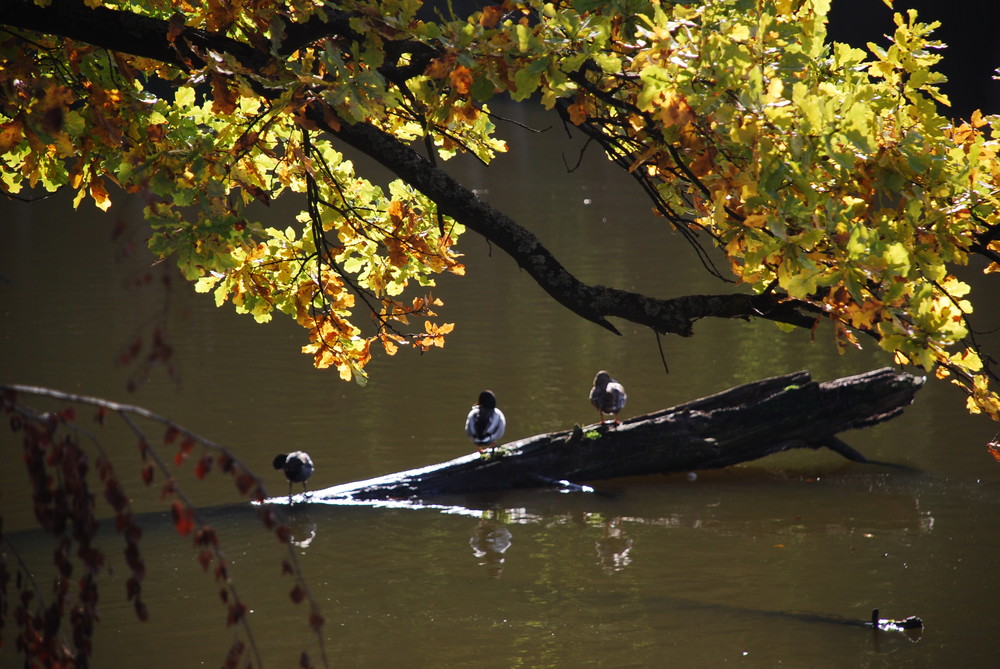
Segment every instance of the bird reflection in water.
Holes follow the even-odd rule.
[[[474,533],[470,539],[469,544],[480,566],[486,567],[489,577],[498,579],[502,573],[505,560],[504,553],[510,548],[512,541],[512,535],[509,529],[501,522],[498,511],[491,511],[485,513],[478,523]]]
[[[303,549],[308,548],[317,535],[317,523],[311,519],[307,513],[297,513],[285,516],[285,523],[289,528],[291,536],[290,543],[295,546]]]
[[[603,571],[607,574],[611,574],[621,571],[631,563],[630,552],[633,542],[620,526],[620,518],[614,518],[604,524],[604,535],[595,542],[599,563]]]

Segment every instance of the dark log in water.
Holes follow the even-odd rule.
[[[557,485],[565,486],[620,477],[692,471],[725,467],[794,448],[830,448],[848,459],[864,463],[869,460],[834,435],[844,431],[878,424],[899,415],[912,401],[925,379],[887,368],[823,383],[812,381],[807,370],[762,380],[646,415],[631,418],[618,425],[598,424],[539,435],[506,444],[487,456],[474,453],[444,463],[311,492],[311,501],[355,500],[364,501],[422,499],[435,496]]]

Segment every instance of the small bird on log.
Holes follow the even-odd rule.
[[[614,424],[618,424],[617,414],[625,405],[627,396],[623,385],[613,379],[607,371],[601,370],[596,375],[589,397],[592,404],[599,412],[599,421],[604,424],[604,414],[611,414]]]
[[[495,394],[490,390],[484,390],[479,394],[478,403],[472,407],[467,417],[465,427],[467,435],[478,446],[481,453],[484,446],[494,446],[504,433],[506,425],[505,415],[497,406]]]
[[[306,481],[314,473],[314,465],[312,460],[308,454],[302,451],[295,451],[287,454],[280,454],[275,457],[273,463],[273,467],[277,470],[282,470],[289,483],[289,502],[291,502],[293,483],[302,483],[303,487],[303,493],[306,493]]]

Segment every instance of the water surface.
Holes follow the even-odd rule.
[[[906,464],[913,470],[857,465],[825,451],[789,453],[723,471],[603,483],[594,496],[525,491],[480,499],[450,500],[446,511],[305,505],[290,510],[302,567],[323,612],[325,650],[332,666],[518,667],[583,666],[995,667],[1000,655],[993,630],[1000,569],[1000,467],[984,448],[998,426],[965,413],[963,396],[944,382],[931,379],[902,418],[842,437],[870,458]],[[823,381],[891,364],[873,345],[838,357],[827,332],[783,334],[770,322],[700,322],[693,338],[665,337],[666,375],[653,333],[623,322],[621,338],[574,316],[553,301],[497,249],[469,232],[462,241],[469,275],[444,278],[434,292],[446,301],[439,320],[458,323],[444,350],[375,357],[366,389],[310,367],[299,329],[281,321],[262,327],[194,293],[162,265],[150,267],[139,215],[142,199],[122,196],[107,216],[86,205],[73,212],[64,196],[33,204],[0,203],[0,381],[36,384],[143,405],[235,450],[265,478],[273,495],[288,489],[269,464],[275,453],[305,448],[318,464],[311,486],[318,488],[451,459],[471,450],[462,430],[464,416],[482,388],[493,388],[508,418],[508,440],[593,420],[586,394],[596,369],[607,368],[629,388],[628,416],[648,412],[756,379],[803,368]],[[708,277],[684,241],[650,213],[636,187],[595,154],[567,176],[580,148],[555,127],[542,135],[505,130],[514,151],[488,170],[467,163],[454,166],[485,197],[537,233],[560,260],[583,280],[663,296],[734,290]],[[154,488],[140,484],[135,438],[113,427],[101,436],[142,516],[150,622],[138,623],[125,600],[121,545],[109,528],[103,541],[113,568],[103,577],[95,667],[218,667],[233,638],[212,578],[200,569],[188,540],[178,538]],[[223,476],[195,481],[187,465],[179,479],[218,529],[266,666],[294,667],[303,648],[318,656],[306,622],[307,609],[290,601],[291,580],[281,573],[282,548]],[[0,432],[8,464],[0,472],[4,530],[42,579],[48,573],[51,545],[35,530],[16,438]],[[157,366],[128,393],[136,368],[116,362],[138,335],[146,342],[157,323],[166,328],[175,374]],[[878,633],[846,623],[866,620],[874,606],[890,617],[921,615],[927,626],[920,638]],[[996,296],[979,306],[982,330],[997,326]],[[277,207],[264,213],[272,226],[290,223],[293,210]],[[9,643],[4,643],[0,666],[18,666]],[[545,128],[553,121],[531,118],[529,124]]]

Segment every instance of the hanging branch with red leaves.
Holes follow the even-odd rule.
[[[149,612],[141,593],[145,567],[140,548],[142,529],[137,524],[124,487],[96,433],[77,422],[78,406],[96,407],[93,421],[102,428],[114,414],[136,435],[141,463],[139,478],[144,485],[152,486],[158,475],[163,479],[161,500],[168,504],[176,531],[183,537],[191,537],[203,570],[211,569],[227,612],[226,626],[238,626],[242,633],[236,637],[222,665],[227,668],[264,666],[246,615],[248,607],[236,588],[215,529],[204,520],[160,452],[160,447],[175,448],[174,463],[177,468],[194,459],[193,474],[202,481],[213,469],[232,477],[241,497],[257,503],[269,497],[262,481],[232,451],[142,407],[32,386],[0,386],[3,411],[8,417],[12,431],[22,436],[25,466],[31,483],[34,512],[40,526],[57,540],[52,600],[46,601],[38,584],[31,579],[11,538],[4,534],[0,515],[0,631],[7,619],[8,602],[16,601],[12,614],[17,629],[16,648],[28,661],[51,667],[88,667],[97,619],[98,586],[94,578],[107,566],[107,557],[94,543],[99,527],[96,509],[97,496],[90,486],[91,450],[105,500],[114,512],[115,528],[125,541],[125,562],[132,573],[126,582],[126,598],[132,601],[139,621],[147,621]],[[292,543],[292,531],[271,506],[257,505],[260,522],[286,546],[287,553],[280,570],[294,579],[290,597],[295,604],[308,601],[310,608],[308,623],[316,639],[322,666],[329,666],[322,636],[324,617],[309,590]],[[55,400],[70,405],[55,411],[42,411],[23,401],[22,396]],[[158,424],[164,428],[162,439],[153,439],[139,421]],[[301,666],[313,666],[305,650],[300,659]],[[14,556],[18,566],[8,565],[9,556]],[[12,573],[15,592],[12,600]]]

